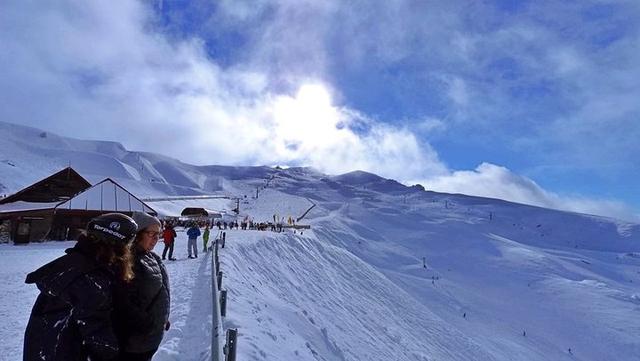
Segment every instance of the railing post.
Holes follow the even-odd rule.
[[[218,271],[219,273],[220,268],[219,257],[219,246],[220,238],[218,238],[217,240],[216,238],[214,249],[214,261],[215,269],[216,275]]]
[[[227,294],[227,290],[222,290],[220,294],[220,307],[221,317],[226,317],[226,306]]]
[[[225,349],[225,361],[235,361],[236,359],[237,334],[237,329],[227,329],[227,333]]]
[[[212,328],[211,333],[212,337],[211,344],[211,361],[221,361],[223,356],[221,344],[223,335],[222,328],[222,324],[220,314],[220,307],[218,297],[219,286],[217,282],[218,278],[215,271],[214,257],[211,258],[212,290]],[[215,242],[215,247],[217,250],[217,239]]]

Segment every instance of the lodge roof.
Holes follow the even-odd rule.
[[[57,209],[111,212],[128,212],[139,211],[157,215],[156,211],[110,178],[106,178],[93,186],[73,169],[68,167],[0,201],[0,213],[10,213],[49,210]]]
[[[0,204],[0,213],[7,212],[21,212],[43,210],[52,209],[56,207],[61,202],[46,202],[48,203],[40,202],[31,202],[18,201],[10,203],[4,204]]]
[[[221,218],[222,216],[221,212],[200,207],[187,207],[181,212],[181,216],[200,216],[217,218]]]
[[[131,212],[136,211],[149,213],[157,215],[156,211],[110,178],[107,178],[72,198],[58,205],[56,209],[83,210],[93,210],[123,212]]]
[[[0,200],[0,204],[7,204],[20,201],[31,203],[58,203],[69,199],[80,192],[92,186],[91,183],[70,167],[67,167],[7,197]]]

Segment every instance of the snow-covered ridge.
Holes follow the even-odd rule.
[[[170,195],[188,195],[209,194],[225,190],[224,180],[247,179],[262,180],[275,170],[268,167],[245,167],[199,166],[190,165],[169,157],[151,153],[128,151],[120,143],[103,141],[87,141],[63,137],[37,129],[8,123],[0,122],[0,182],[4,188],[4,193],[12,193],[69,165],[94,183],[109,176],[141,197],[148,197]]]

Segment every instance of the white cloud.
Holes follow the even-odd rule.
[[[543,207],[618,218],[636,222],[640,221],[640,215],[634,213],[634,211],[622,202],[611,200],[561,195],[545,190],[532,180],[523,176],[514,173],[507,168],[488,163],[483,163],[474,170],[470,171],[456,171],[446,175],[431,178],[419,182],[430,190],[449,193],[458,193],[500,199]]]
[[[272,133],[268,142],[272,150],[267,156],[280,161],[308,164],[330,173],[340,173],[358,169],[374,172],[387,177],[405,179],[425,175],[444,174],[447,170],[438,157],[436,152],[427,144],[420,144],[415,135],[408,130],[394,127],[376,122],[352,110],[333,106],[330,94],[326,87],[320,84],[307,84],[302,86],[295,96],[279,96],[268,106],[269,112],[267,116],[273,119]],[[270,158],[264,158],[266,163]]]
[[[427,133],[431,133],[439,131],[446,129],[446,125],[444,120],[434,117],[426,117],[416,121],[414,127],[417,131]]]
[[[331,173],[362,169],[390,177],[405,178],[444,173],[446,169],[429,145],[421,144],[410,130],[377,123],[352,110],[335,106],[329,87],[314,79],[293,78],[295,93],[275,93],[270,89],[268,76],[260,71],[232,68],[223,70],[206,55],[201,41],[195,39],[173,42],[154,30],[151,10],[135,2],[119,7],[111,7],[99,1],[66,7],[50,8],[28,3],[13,3],[0,19],[5,25],[0,39],[12,52],[12,57],[3,56],[3,76],[0,82],[10,105],[0,111],[3,119],[40,127],[63,134],[85,138],[110,139],[123,142],[128,148],[160,152],[188,162],[203,164],[264,164],[282,163],[310,165]],[[38,107],[28,106],[36,101]],[[75,12],[83,16],[70,16]]]
[[[465,82],[462,78],[454,77],[448,83],[448,94],[451,99],[456,105],[458,107],[465,108],[469,103],[469,93]]]

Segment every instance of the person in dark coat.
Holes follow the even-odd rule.
[[[130,283],[118,282],[114,287],[114,297],[116,330],[119,337],[121,349],[119,360],[125,361],[140,360],[151,360],[160,345],[165,331],[169,329],[170,292],[168,275],[160,257],[152,251],[158,241],[161,234],[161,224],[157,218],[141,212],[133,212],[133,218],[140,227],[134,241],[133,251],[134,257],[134,279]]]
[[[36,284],[41,292],[33,307],[25,333],[23,355],[23,361],[57,361],[116,360],[119,352],[118,340],[113,326],[112,285],[115,281],[128,282],[133,278],[131,255],[129,245],[136,233],[137,227],[133,219],[122,214],[112,213],[93,218],[89,223],[85,232],[80,234],[74,247],[66,250],[66,254],[29,274],[26,279],[26,284]]]

